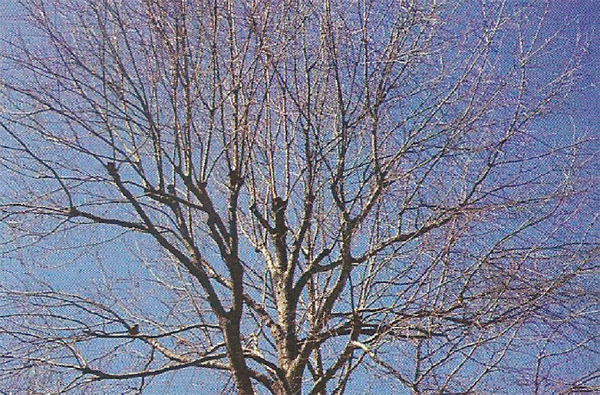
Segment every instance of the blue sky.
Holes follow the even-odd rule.
[[[600,2],[593,0],[566,0],[564,1],[553,1],[550,16],[554,27],[565,29],[565,35],[572,37],[579,35],[585,36],[589,43],[588,54],[582,70],[581,92],[573,98],[575,111],[580,112],[577,120],[581,127],[598,130],[600,124],[598,118],[600,110]]]

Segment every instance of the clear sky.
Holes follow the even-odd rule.
[[[575,36],[580,35],[589,41],[588,55],[582,71],[581,92],[578,96],[574,97],[575,108],[580,112],[578,119],[581,127],[593,128],[595,135],[599,135],[600,121],[598,116],[600,112],[600,2],[596,0],[564,0],[560,1],[554,0],[550,16],[554,26],[564,28],[565,35]]]

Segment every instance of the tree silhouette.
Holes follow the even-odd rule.
[[[135,393],[180,383],[241,393],[316,394],[377,391],[372,386],[417,394],[488,393],[524,386],[526,393],[556,393],[591,388],[600,376],[598,369],[574,361],[598,357],[597,278],[598,227],[593,208],[592,147],[584,135],[551,127],[575,85],[585,42],[565,38],[546,26],[547,7],[506,2],[356,1],[65,0],[29,0],[24,33],[3,44],[2,107],[2,244],[6,262],[1,292],[4,312],[0,322],[0,381],[5,389],[29,392],[118,391]]]

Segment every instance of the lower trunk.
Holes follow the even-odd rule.
[[[235,322],[228,321],[221,324],[225,337],[225,342],[227,349],[228,357],[230,361],[233,376],[235,380],[239,395],[254,395],[254,391],[248,368],[246,364],[240,337],[239,325]]]
[[[293,395],[301,395],[302,391],[302,377],[298,377],[300,378],[293,379],[291,380],[290,387],[290,394]]]
[[[302,392],[302,381],[301,377],[298,379],[292,380],[288,380],[286,384],[280,383],[276,384],[272,389],[274,395],[300,395]]]
[[[285,383],[280,382],[280,386],[278,384],[274,390],[275,395],[302,395],[302,384],[303,374],[304,368],[298,366],[293,363],[284,363],[280,365],[285,373]]]

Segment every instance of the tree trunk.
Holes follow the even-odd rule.
[[[231,364],[232,373],[234,376],[239,395],[253,395],[254,391],[248,368],[243,353],[243,349],[241,344],[239,323],[228,319],[221,319],[229,359]]]

